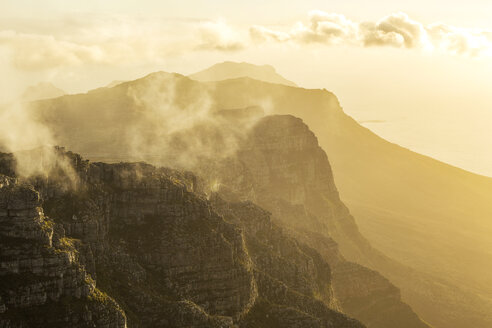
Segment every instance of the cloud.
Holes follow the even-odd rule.
[[[307,22],[297,22],[288,30],[273,29],[265,26],[252,26],[249,30],[252,41],[256,43],[273,42],[281,42],[303,44],[320,44],[330,46],[340,44],[351,45],[363,47],[391,47],[426,50],[449,54],[465,55],[469,56],[492,55],[492,32],[484,29],[473,29],[456,27],[439,23],[427,25],[412,19],[406,14],[402,12],[393,13],[375,22],[369,21],[355,22],[340,14],[317,11],[313,11],[309,13]]]
[[[263,111],[246,110],[242,111],[249,116],[245,122],[240,122],[240,115],[237,122],[224,114],[228,110],[222,111],[218,110],[211,94],[213,87],[194,83],[177,75],[161,72],[149,75],[139,83],[130,85],[127,90],[127,95],[132,101],[135,111],[139,114],[129,123],[125,123],[126,128],[122,130],[118,140],[119,146],[112,146],[113,152],[116,148],[119,155],[127,154],[136,160],[143,160],[152,164],[190,170],[194,170],[199,166],[205,166],[211,160],[221,160],[232,155],[253,124],[263,115]],[[258,102],[268,110],[269,104],[266,99]],[[119,112],[107,112],[108,115],[118,116]],[[240,113],[239,109],[234,113]]]
[[[457,27],[440,23],[424,24],[411,18],[407,14],[399,12],[388,15],[377,21],[354,21],[340,14],[316,10],[310,12],[306,20],[294,22],[287,28],[256,25],[243,28],[229,24],[224,20],[163,19],[146,17],[82,15],[68,18],[62,22],[32,21],[27,25],[0,31],[0,54],[4,63],[8,59],[15,68],[26,71],[45,71],[53,69],[89,65],[98,65],[127,67],[132,65],[151,64],[161,65],[166,63],[167,59],[191,52],[209,51],[222,52],[235,52],[266,43],[281,43],[302,45],[325,46],[348,45],[362,47],[389,47],[415,49],[455,55],[475,56],[492,55],[492,31]]]
[[[492,56],[492,31],[473,29],[460,28],[440,23],[430,25],[427,29],[427,31],[432,43],[436,45],[441,51],[445,51],[453,54],[475,56],[483,54]]]
[[[245,43],[243,42],[241,37],[237,31],[233,29],[229,26],[223,21],[211,21],[202,23],[199,28],[200,36],[200,42],[197,48],[200,49],[214,50],[225,51],[234,51],[243,49],[245,47]]]
[[[253,40],[256,41],[260,42],[271,41],[271,40],[280,42],[287,41],[291,39],[291,35],[289,33],[285,32],[277,31],[260,26],[255,25],[250,28],[250,34]]]
[[[48,127],[33,118],[33,114],[29,109],[26,103],[17,102],[7,105],[0,106],[0,121],[7,122],[0,130],[0,152],[11,152],[14,156],[17,175],[22,178],[35,177],[49,177],[53,178],[58,174],[64,177],[67,188],[71,188],[76,187],[78,180],[71,164],[70,159],[60,154],[53,146],[55,142],[54,136]]]
[[[68,67],[85,65],[89,64],[118,65],[123,66],[132,64],[151,63],[163,63],[166,57],[192,51],[234,51],[241,50],[245,45],[243,37],[223,20],[217,21],[162,20],[150,19],[138,19],[116,16],[103,21],[99,17],[88,21],[85,25],[79,20],[64,22],[59,31],[53,30],[51,34],[40,33],[33,29],[29,31],[0,30],[0,47],[9,51],[11,63],[18,69],[29,71],[45,70],[60,67]]]
[[[366,22],[359,24],[360,35],[364,46],[390,46],[412,48],[422,46],[426,43],[427,37],[424,26],[420,23],[411,19],[404,13],[400,12],[386,16],[383,19],[376,23]]]
[[[305,25],[300,22],[295,25],[291,32],[295,40],[307,43],[328,43],[326,44],[336,43],[341,41],[353,39],[356,34],[356,29],[357,27],[355,23],[349,20],[343,15],[318,11],[313,11],[309,13],[309,24]]]
[[[5,46],[11,49],[12,53],[12,60],[15,67],[27,70],[31,70],[52,68],[58,66],[70,66],[85,63],[97,63],[105,61],[105,54],[101,48],[96,45],[84,45],[55,39],[53,36],[18,33],[14,31],[0,31],[0,46]]]

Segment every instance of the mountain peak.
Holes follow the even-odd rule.
[[[224,61],[226,62],[219,63],[199,72],[189,75],[190,78],[200,81],[216,81],[236,78],[247,77],[262,81],[296,87],[297,85],[293,82],[286,79],[277,73],[274,67],[270,65],[257,65],[245,62],[240,62]]]

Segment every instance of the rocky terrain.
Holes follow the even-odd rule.
[[[38,177],[29,181],[42,197],[44,210],[64,237],[72,241],[78,255],[76,261],[97,283],[98,288],[112,297],[124,312],[129,326],[144,327],[232,326],[255,327],[363,327],[360,323],[347,317],[342,312],[371,327],[428,327],[401,299],[399,290],[381,275],[358,264],[348,262],[340,252],[336,240],[351,242],[352,234],[357,228],[347,209],[339,199],[328,160],[314,135],[300,119],[290,116],[268,116],[257,122],[233,157],[196,167],[202,179],[188,172],[155,167],[144,163],[126,164],[89,163],[78,155],[58,149],[57,156],[68,160],[73,171],[66,171],[61,167],[52,167],[48,178]],[[15,176],[15,158],[5,153],[0,159],[3,174]],[[241,124],[250,109],[226,113],[231,124]]]
[[[212,176],[214,181],[220,181],[219,195],[223,189],[224,197],[234,197],[253,201],[271,212],[275,221],[281,226],[289,228],[289,233],[319,252],[323,259],[328,262],[332,270],[334,293],[343,311],[362,321],[369,327],[392,327],[397,323],[399,327],[427,327],[409,307],[401,301],[400,291],[379,273],[357,264],[348,262],[342,254],[363,258],[369,253],[377,253],[359,232],[354,220],[345,206],[340,200],[326,153],[320,148],[316,137],[300,119],[289,115],[273,115],[259,120],[239,148],[235,156],[220,163],[214,168],[203,173],[204,176]]]
[[[48,176],[25,179],[15,177],[15,159],[9,154],[1,155],[2,187],[2,242],[9,246],[2,249],[1,265],[3,276],[17,283],[2,284],[1,294],[2,304],[1,327],[62,326],[68,324],[77,327],[229,327],[362,327],[361,323],[343,314],[334,293],[330,266],[318,252],[285,233],[271,221],[269,213],[250,202],[226,202],[216,193],[207,194],[202,181],[190,173],[155,167],[144,163],[118,164],[91,163],[72,153],[57,148],[57,156],[70,162],[75,176],[68,176],[63,167],[55,165]]]
[[[126,321],[124,312],[114,300],[95,286],[95,282],[80,263],[77,247],[79,242],[65,235],[62,228],[44,215],[40,195],[32,186],[21,183],[1,174],[0,180],[0,327],[64,327],[68,326],[89,327],[125,327]]]

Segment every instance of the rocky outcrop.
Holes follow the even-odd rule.
[[[35,187],[26,187],[38,196],[36,207],[41,211],[39,196],[44,200],[43,209],[51,219],[53,235],[61,236],[57,245],[67,244],[86,281],[97,281],[98,288],[112,297],[115,307],[123,309],[130,327],[267,327],[364,327],[361,323],[341,313],[333,295],[330,268],[318,253],[283,233],[281,229],[272,223],[269,213],[250,203],[230,203],[217,198],[209,201],[204,193],[203,182],[190,173],[155,167],[144,163],[122,164],[89,163],[75,154],[58,149],[58,154],[70,162],[76,174],[75,187],[66,189],[67,179],[54,167],[47,177],[31,178],[28,182]],[[35,304],[26,304],[22,316],[30,315],[34,310]],[[71,319],[74,326],[84,326],[81,321]],[[91,298],[87,291],[80,294],[81,299]],[[0,168],[6,171],[15,165],[10,164]],[[72,309],[72,298],[64,303]],[[19,277],[23,280],[26,274],[19,272]]]
[[[30,186],[18,183],[12,178],[0,176],[0,321],[0,327],[65,327],[69,325],[80,327],[126,327],[126,321],[124,313],[114,300],[95,287],[95,283],[79,263],[77,253],[72,240],[55,232],[53,221],[44,216],[39,193]]]
[[[250,199],[271,212],[274,218],[281,226],[288,227],[290,235],[319,252],[332,269],[333,288],[334,294],[342,310],[360,320],[370,327],[394,327],[396,322],[401,327],[428,327],[401,299],[400,291],[378,272],[366,268],[358,264],[347,262],[344,255],[354,258],[363,258],[366,262],[372,252],[376,252],[359,232],[352,216],[340,199],[326,154],[319,146],[316,137],[300,119],[287,115],[282,116],[267,116],[256,124],[242,144],[234,157],[220,163],[214,168],[208,167],[204,172],[204,176],[211,176],[216,181],[220,181],[219,195],[240,199]]]
[[[213,202],[215,208],[227,218],[237,223],[244,229],[246,243],[254,265],[255,276],[258,288],[259,300],[245,318],[245,327],[256,327],[261,318],[266,319],[269,327],[282,327],[286,326],[305,327],[355,327],[361,325],[354,320],[348,322],[346,317],[338,312],[340,308],[333,294],[331,271],[329,266],[314,249],[310,248],[285,234],[282,229],[272,222],[269,213],[250,202],[228,203],[216,196]]]

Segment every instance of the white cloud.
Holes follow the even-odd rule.
[[[246,45],[242,40],[242,38],[238,32],[229,26],[223,21],[209,21],[200,24],[198,30],[200,34],[200,38],[198,41],[198,49],[229,51],[234,51],[243,49]]]
[[[253,26],[250,30],[251,39],[256,43],[267,42],[286,42],[302,44],[310,44],[315,43],[327,45],[344,44],[366,47],[387,46],[391,47],[415,49],[430,50],[443,53],[473,56],[492,55],[492,31],[477,29],[460,28],[439,23],[427,25],[412,19],[407,14],[400,12],[391,14],[375,22],[368,21],[354,22],[342,15],[320,11],[313,11],[309,13],[307,22],[297,22],[289,29],[284,31],[263,26]]]
[[[255,25],[242,29],[229,24],[223,20],[205,20],[163,19],[143,17],[113,16],[90,16],[72,17],[62,22],[50,22],[48,26],[46,21],[33,22],[21,29],[0,30],[0,54],[5,66],[6,58],[15,68],[27,71],[45,71],[61,68],[89,65],[126,66],[146,64],[162,65],[171,57],[190,52],[203,51],[229,52],[238,51],[264,43],[281,43],[303,45],[309,44],[320,46],[348,45],[363,47],[392,47],[425,50],[448,54],[472,56],[492,55],[492,31],[456,27],[440,23],[427,25],[410,18],[407,14],[400,12],[391,14],[377,21],[353,21],[341,14],[329,13],[317,10],[309,13],[306,21],[295,22],[289,27],[283,28]]]
[[[289,33],[285,32],[277,31],[260,26],[255,25],[250,28],[250,34],[253,40],[256,41],[262,42],[267,41],[271,41],[271,40],[280,42],[287,41],[291,39],[291,35]]]
[[[424,46],[428,40],[424,26],[420,23],[411,19],[404,13],[399,12],[385,17],[376,23],[366,22],[359,24],[361,40],[365,46],[383,46],[387,45],[391,46],[400,47],[412,48]]]
[[[88,22],[84,25],[78,20],[69,26],[64,25],[64,30],[47,34],[37,33],[33,31],[21,32],[10,30],[0,31],[0,46],[8,50],[12,64],[19,69],[32,71],[91,64],[118,65],[126,65],[144,63],[163,63],[166,57],[190,51],[235,51],[244,48],[244,38],[224,21],[202,21],[168,20],[164,21],[126,18],[127,17],[112,17],[105,22],[98,18]]]
[[[349,40],[354,38],[356,34],[357,25],[353,22],[349,20],[343,15],[318,11],[313,11],[309,13],[309,25],[306,25],[301,22],[297,23],[292,30],[291,33],[296,40],[303,42],[310,43],[315,42],[331,44],[345,40]]]
[[[436,23],[427,27],[427,31],[432,43],[442,51],[448,52],[454,54],[476,56],[483,54],[492,56],[492,31],[473,29],[460,28],[440,23]]]
[[[18,33],[14,31],[0,31],[0,46],[5,46],[11,49],[13,63],[16,67],[28,70],[35,69],[43,69],[67,65],[77,65],[83,63],[92,63],[105,61],[104,54],[102,49],[96,45],[85,45],[56,39],[52,36],[48,35],[42,35]]]

